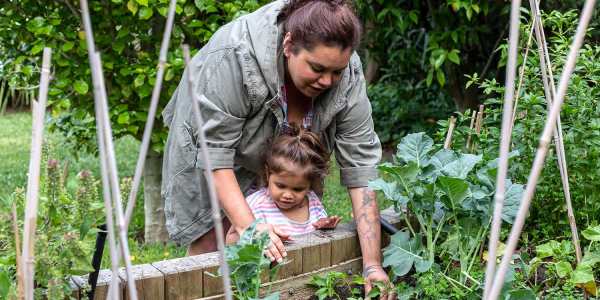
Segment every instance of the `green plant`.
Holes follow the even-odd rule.
[[[257,299],[270,300],[274,300],[279,299],[279,292],[272,293],[268,292],[266,297],[260,299],[260,289],[262,280],[261,276],[264,272],[268,273],[269,282],[274,279],[281,265],[277,264],[273,268],[269,268],[271,261],[263,254],[269,243],[270,239],[266,232],[258,232],[255,227],[262,219],[257,219],[243,233],[237,243],[226,247],[225,254],[230,270],[230,274],[232,283],[235,288],[233,292],[236,299],[245,300]]]
[[[79,173],[79,187],[76,196],[66,192],[64,184],[64,175],[58,161],[46,158],[45,174],[42,178],[42,182],[40,190],[38,220],[35,242],[35,269],[36,297],[44,296],[50,299],[63,299],[69,297],[70,291],[68,279],[70,275],[81,275],[92,271],[91,262],[96,226],[102,222],[103,206],[98,197],[98,181],[88,172]],[[18,226],[22,228],[24,200],[24,190],[18,189],[11,197],[3,198],[0,202],[0,241],[13,241],[0,243],[0,254],[3,258],[0,262],[0,281],[5,281],[13,282],[8,286],[0,282],[0,295],[14,294],[16,269],[15,240],[12,225],[13,220],[10,215],[12,204],[17,206]]]
[[[600,146],[600,104],[597,100],[600,95],[600,90],[596,84],[600,79],[600,66],[597,62],[597,58],[600,54],[600,47],[593,41],[588,42],[579,52],[577,68],[571,78],[561,113],[561,117],[572,202],[575,209],[575,218],[579,226],[598,223],[600,214],[600,196],[597,192],[597,183],[600,179]],[[515,121],[511,142],[511,148],[520,152],[519,159],[510,162],[509,167],[515,181],[526,182],[530,171],[539,139],[547,114],[547,106],[541,79],[537,46],[533,44],[527,60],[523,62],[525,68],[523,84],[519,95]],[[551,145],[542,174],[536,188],[536,193],[524,231],[533,240],[554,239],[570,235],[560,172],[557,166],[554,145]],[[472,151],[483,155],[485,159],[492,159],[498,156],[504,87],[502,83],[474,74],[469,84],[476,84],[486,96],[482,134],[476,135],[469,128],[471,116],[469,111],[459,116],[453,139],[457,144],[463,145],[470,133],[476,146]],[[548,46],[556,85],[575,29],[578,13],[574,11],[561,12],[551,11],[542,14],[547,34]],[[530,24],[524,24],[521,29],[522,36],[528,36]],[[439,122],[442,126],[437,136],[445,135],[447,122]],[[592,34],[598,30],[592,28],[588,31]]]
[[[309,285],[313,286],[316,290],[314,295],[320,300],[329,299],[334,299],[363,300],[363,295],[365,280],[361,275],[348,275],[347,273],[332,271],[322,275],[316,275],[312,276]],[[367,299],[374,299],[384,291],[389,292],[382,282],[375,282],[372,288],[366,296]]]
[[[494,192],[494,176],[497,162],[492,160],[479,168],[475,174],[471,174],[475,166],[481,163],[482,156],[460,153],[444,149],[431,153],[434,149],[434,141],[423,133],[406,135],[400,142],[396,156],[396,163],[383,163],[379,168],[382,173],[390,177],[391,181],[380,179],[369,183],[373,189],[383,191],[386,196],[395,202],[395,208],[404,217],[408,230],[400,231],[393,236],[389,247],[384,250],[384,266],[391,266],[395,276],[405,276],[414,267],[418,273],[427,272],[433,265],[437,255],[450,255],[451,259],[460,263],[461,272],[459,282],[464,284],[477,257],[489,225],[492,196]],[[504,221],[511,222],[514,217],[519,199],[522,192],[522,186],[508,181],[506,192],[506,204],[503,214]],[[414,218],[418,228],[413,228],[411,218]]]

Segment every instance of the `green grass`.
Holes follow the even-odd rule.
[[[329,175],[326,177],[325,182],[324,193],[322,201],[328,215],[337,215],[341,217],[343,222],[348,222],[352,220],[352,205],[350,197],[346,188],[341,185],[340,180],[339,169],[333,156],[330,162],[330,168]],[[378,191],[377,195],[377,199],[379,210],[384,209],[390,206],[391,202],[387,200]]]

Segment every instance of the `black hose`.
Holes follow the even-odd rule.
[[[380,215],[380,220],[381,226],[383,230],[384,231],[390,235],[392,235],[399,231],[394,225],[390,223],[382,217]]]
[[[88,282],[91,287],[87,294],[89,300],[93,300],[97,283],[97,281],[101,265],[102,257],[106,239],[107,231],[106,224],[103,224],[97,227],[99,230],[97,234],[95,251],[92,260],[92,264],[94,271],[89,274],[88,278]]]

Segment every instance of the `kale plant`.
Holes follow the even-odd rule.
[[[395,277],[407,275],[414,268],[417,273],[427,272],[435,265],[448,261],[445,270],[457,263],[460,267],[459,278],[449,278],[450,282],[459,286],[465,286],[470,281],[478,287],[479,283],[471,277],[470,273],[478,258],[490,225],[493,206],[497,160],[484,162],[481,155],[465,154],[446,149],[434,150],[441,147],[434,145],[433,140],[423,133],[408,134],[401,140],[393,163],[384,163],[378,167],[384,177],[371,182],[369,187],[383,192],[386,197],[393,201],[395,209],[404,218],[407,228],[392,236],[390,245],[384,249],[384,266],[391,268]],[[505,222],[512,223],[516,214],[524,186],[507,180],[502,218]],[[512,158],[519,153],[511,153]]]
[[[226,247],[225,252],[226,259],[229,265],[232,284],[235,286],[234,295],[236,299],[245,300],[255,300],[259,299],[266,300],[274,300],[279,299],[279,292],[268,295],[264,298],[260,298],[261,276],[263,272],[268,271],[270,282],[274,279],[279,269],[280,263],[269,270],[271,261],[263,254],[269,243],[270,239],[267,232],[258,232],[255,227],[262,219],[256,220],[249,228],[245,230],[236,244]]]

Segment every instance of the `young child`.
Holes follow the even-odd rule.
[[[304,234],[318,229],[335,228],[341,219],[337,216],[328,217],[322,204],[315,191],[321,189],[322,181],[327,173],[329,155],[316,134],[293,126],[285,133],[275,138],[270,147],[266,152],[263,176],[263,187],[250,195],[246,199],[256,219],[262,218],[267,223],[277,226],[291,236]],[[232,242],[232,237],[228,236],[228,242]]]

